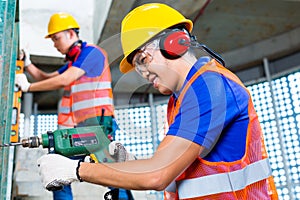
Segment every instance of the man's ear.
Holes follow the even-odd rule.
[[[69,35],[70,38],[68,39],[73,39],[74,38],[78,39],[78,37],[75,31],[71,29],[69,31],[68,29]]]
[[[71,31],[67,30],[63,32],[65,33],[64,34],[67,39],[70,39],[71,38],[70,33],[70,32]]]

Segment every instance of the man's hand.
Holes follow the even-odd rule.
[[[22,49],[22,53],[24,54],[23,57],[24,62],[24,66],[27,67],[32,63],[30,59],[30,52],[29,54],[28,50],[24,49]]]
[[[112,157],[116,159],[117,162],[123,162],[131,160],[135,160],[137,159],[134,154],[128,153],[124,146],[119,142],[115,141],[114,141],[109,144],[109,152]]]
[[[29,83],[25,74],[16,74],[16,78],[15,83],[17,86],[18,87],[24,92],[28,92],[28,90],[31,84]]]
[[[80,165],[80,161],[76,160],[72,160],[66,157],[56,154],[48,154],[39,158],[37,162],[39,169],[39,173],[42,179],[43,186],[48,190],[51,191],[58,190],[62,189],[64,185],[70,185],[72,182],[79,181],[78,169]]]
[[[15,83],[17,86],[18,87],[24,92],[28,92],[29,88],[31,84],[29,83],[25,74],[16,74],[15,81]]]

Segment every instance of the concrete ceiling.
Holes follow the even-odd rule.
[[[197,37],[199,41],[219,53],[224,57],[228,67],[233,71],[237,71],[254,65],[260,63],[263,57],[267,57],[271,59],[286,55],[300,50],[300,11],[300,1],[268,0],[261,1],[259,0],[224,0],[220,1],[198,0],[187,0],[183,1],[173,0],[162,0],[157,2],[165,3],[177,9],[194,22],[194,28],[192,33]],[[118,34],[120,30],[120,23],[122,19],[129,11],[135,7],[145,3],[154,2],[149,0],[130,0],[125,4],[120,1],[113,1],[103,32],[99,41],[99,45],[107,49],[111,60],[114,79],[115,83],[123,76],[119,71],[118,66],[122,53]],[[124,78],[125,82],[121,84],[123,88],[116,88],[116,91],[127,91],[131,89],[126,87],[126,83],[134,81],[135,76],[131,75],[132,78]],[[138,84],[141,81],[136,77]],[[116,36],[111,39],[112,35]]]
[[[194,22],[194,28],[192,33],[197,37],[199,41],[222,55],[226,62],[228,68],[235,72],[243,70],[261,63],[262,58],[276,59],[300,51],[300,1],[298,0],[225,0],[220,1],[200,0],[161,0],[157,2],[165,3],[177,9]],[[145,82],[134,73],[124,75],[120,73],[118,67],[122,54],[119,37],[120,25],[123,18],[129,11],[138,6],[145,3],[153,2],[149,0],[114,0],[111,4],[106,21],[97,44],[107,50],[112,71],[114,90],[116,94],[121,93],[148,92],[153,90],[147,86]],[[40,56],[32,56],[35,62],[45,66],[50,63],[54,65],[63,63],[62,59],[57,59],[47,58]],[[37,94],[35,100],[43,107],[54,105],[55,97],[51,103],[43,92],[41,96]]]

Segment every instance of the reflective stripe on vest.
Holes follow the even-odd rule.
[[[103,82],[100,81],[96,82],[92,82],[82,83],[75,85],[74,84],[71,88],[72,93],[80,92],[88,90],[96,90],[111,89],[111,83],[109,82]]]
[[[97,106],[112,105],[113,103],[113,99],[111,98],[106,97],[104,98],[100,98],[87,100],[78,102],[73,104],[72,109],[73,112],[84,109],[89,108],[95,107]],[[71,111],[70,107],[65,107],[61,106],[60,109],[60,113],[69,114]]]
[[[176,185],[176,181],[172,181],[167,187],[165,190],[169,192],[176,192],[176,187],[177,189]]]
[[[78,102],[73,104],[72,111],[75,112],[79,110],[85,109],[88,108],[93,108],[98,106],[111,105],[113,104],[113,102],[112,98],[106,97],[103,98],[91,99],[83,101]]]
[[[71,112],[71,109],[69,107],[65,107],[61,106],[59,112],[62,113],[67,114]]]
[[[245,168],[238,170],[226,173],[217,174],[201,177],[190,179],[186,179],[178,182],[178,191],[180,198],[191,198],[219,193],[235,191],[243,189],[247,186],[251,184],[265,179],[272,175],[271,169],[269,164],[269,160],[267,158],[248,165]]]

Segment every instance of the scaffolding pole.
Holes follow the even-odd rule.
[[[286,173],[287,181],[287,186],[289,193],[288,192],[289,198],[290,200],[294,200],[293,192],[292,191],[292,187],[291,178],[289,174],[289,168],[287,165],[288,162],[286,156],[287,154],[285,149],[285,145],[283,140],[283,134],[280,128],[280,121],[277,108],[276,100],[273,87],[271,74],[269,68],[269,63],[267,58],[263,58],[263,63],[264,69],[268,83],[269,84],[272,101],[273,106],[274,110],[276,125],[277,130],[279,137],[280,145],[282,149],[282,155],[285,173]]]
[[[0,0],[0,62],[0,94],[1,92],[0,103],[1,110],[0,117],[0,144],[7,143],[10,141],[11,122],[14,86],[14,81],[16,58],[16,42],[14,37],[15,31],[15,22],[16,0]],[[6,198],[10,192],[8,189],[9,182],[11,181],[9,175],[8,171],[9,163],[9,148],[0,148],[0,154],[1,158],[0,165],[0,199],[6,199]]]

